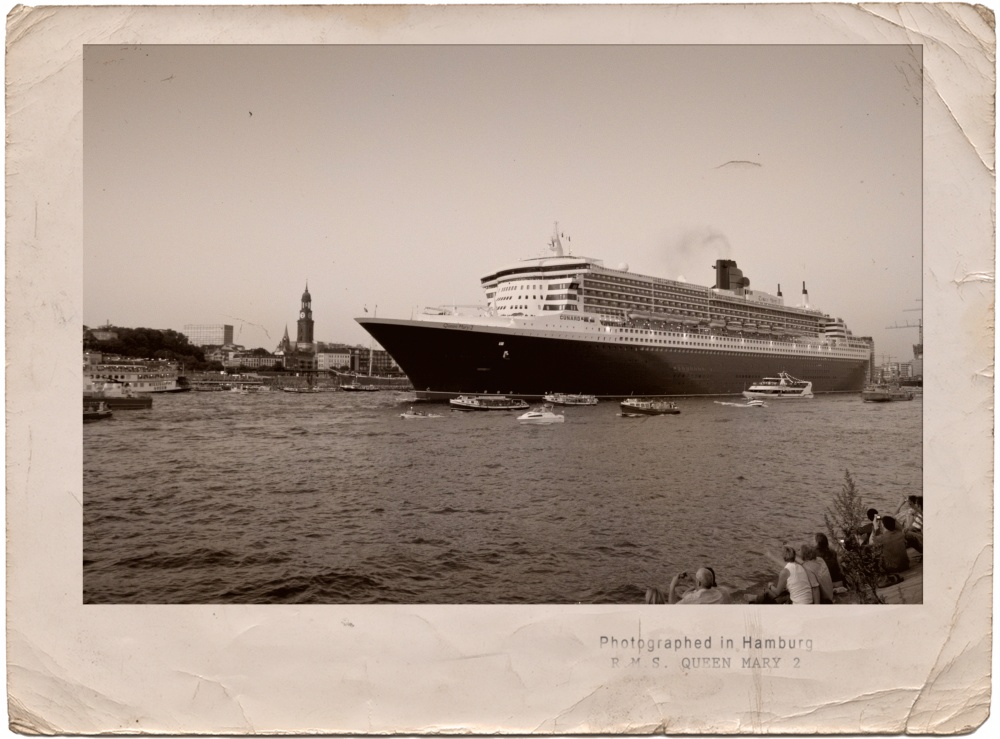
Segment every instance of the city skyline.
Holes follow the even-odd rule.
[[[711,286],[715,258],[735,258],[754,288],[774,293],[780,283],[787,304],[796,305],[805,280],[812,306],[846,321],[853,333],[875,338],[877,360],[908,361],[917,340],[921,289],[921,76],[919,50],[904,46],[828,47],[597,46],[267,47],[89,46],[84,53],[84,322],[176,329],[192,323],[231,323],[237,344],[272,349],[295,321],[303,283],[311,285],[317,339],[363,345],[369,337],[352,319],[366,312],[405,319],[425,305],[485,303],[478,279],[501,265],[544,254],[554,221],[570,237],[574,252],[646,274]]]

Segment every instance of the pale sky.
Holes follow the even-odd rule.
[[[571,239],[572,251],[636,272],[712,286],[715,258],[734,258],[754,288],[774,293],[779,282],[788,304],[797,304],[804,279],[814,308],[845,319],[855,334],[875,337],[877,359],[910,360],[918,329],[888,330],[887,326],[918,322],[921,293],[921,176],[922,130],[920,49],[903,46],[510,46],[86,46],[84,54],[84,324],[176,329],[190,323],[231,323],[241,344],[273,350],[287,325],[293,340],[301,292],[309,281],[317,340],[367,344],[367,334],[352,320],[367,308],[381,317],[408,317],[425,305],[484,303],[478,279],[506,263],[543,254],[555,220]]]

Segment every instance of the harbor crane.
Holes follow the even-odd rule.
[[[919,318],[916,323],[907,322],[901,325],[897,323],[891,326],[885,327],[888,329],[899,329],[918,328],[918,343],[913,345],[914,367],[920,369],[917,370],[922,376],[923,344],[923,327],[922,318]],[[912,308],[910,309],[902,309],[906,312],[922,311],[922,308]],[[922,302],[919,298],[916,302]]]

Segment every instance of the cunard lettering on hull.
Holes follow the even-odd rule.
[[[566,255],[558,229],[549,245],[553,254],[509,265],[481,279],[487,305],[477,309],[435,308],[412,320],[361,317],[356,319],[406,372],[419,396],[446,398],[462,393],[503,393],[535,397],[552,392],[576,392],[602,396],[655,395],[666,396],[739,394],[760,378],[784,372],[811,381],[815,393],[860,392],[868,377],[875,346],[869,337],[854,337],[843,321],[810,307],[804,283],[801,306],[786,306],[779,287],[777,295],[753,290],[733,260],[717,260],[715,286],[707,287],[631,273],[625,265],[613,270],[596,259]]]

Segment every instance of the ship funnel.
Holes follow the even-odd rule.
[[[803,281],[802,286],[802,303],[803,307],[808,308],[809,306],[809,299],[805,281]]]
[[[779,282],[777,289],[777,295],[778,297],[782,297],[781,287]]]
[[[749,280],[743,277],[742,271],[738,269],[737,264],[734,260],[728,260],[718,259],[715,264],[716,276],[716,283],[715,288],[726,290],[739,290],[749,285]]]

